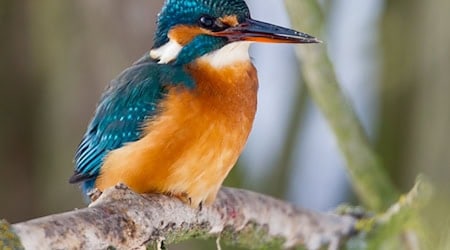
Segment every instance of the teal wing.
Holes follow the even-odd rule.
[[[116,79],[112,81],[108,89],[103,95],[98,105],[94,116],[90,123],[86,132],[77,150],[75,157],[75,172],[68,182],[73,183],[82,182],[84,193],[93,188],[95,180],[99,173],[105,157],[109,152],[121,147],[125,144],[140,139],[142,135],[142,129],[144,121],[158,114],[158,103],[164,98],[168,84],[182,84],[187,87],[193,87],[191,80],[182,68],[176,68],[169,65],[165,65],[157,64],[147,56],[144,57],[120,74]]]

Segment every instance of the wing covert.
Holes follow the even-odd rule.
[[[75,174],[70,178],[69,182],[74,183],[94,179],[98,174],[104,158],[109,152],[120,147],[126,143],[138,140],[142,133],[142,123],[148,118],[152,117],[157,111],[157,106],[160,100],[164,95],[164,86],[160,83],[159,78],[158,65],[144,57],[131,67],[127,69],[116,79],[112,81],[108,89],[102,97],[99,103],[94,116],[77,150],[75,157]]]

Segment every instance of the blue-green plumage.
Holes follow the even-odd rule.
[[[170,29],[175,26],[180,24],[187,25],[198,25],[198,22],[201,16],[206,15],[214,17],[221,17],[229,15],[237,15],[238,20],[243,22],[246,18],[250,18],[250,14],[247,4],[242,0],[166,0],[161,12],[158,16],[158,25],[154,39],[154,47],[157,48],[167,43],[169,39],[167,35]]]
[[[132,66],[120,74],[116,79],[112,81],[108,89],[103,95],[99,103],[94,116],[77,150],[75,158],[75,173],[69,181],[73,183],[78,182],[83,182],[83,190],[86,192],[93,188],[95,180],[98,175],[105,156],[111,151],[120,147],[127,143],[138,140],[142,135],[142,126],[144,121],[157,114],[158,110],[158,104],[164,96],[166,86],[179,84],[189,88],[195,87],[193,81],[184,71],[182,67],[158,64],[147,55],[146,55]]]
[[[168,33],[171,28],[181,24],[183,25],[200,26],[199,21],[202,16],[209,16],[214,18],[232,15],[237,15],[238,21],[243,21],[247,18],[250,18],[250,13],[248,8],[244,1],[240,0],[185,0],[181,1],[177,0],[167,0],[163,8],[158,17],[158,25],[155,35],[153,48],[158,48],[169,42]],[[224,46],[229,42],[227,38],[223,37],[218,37],[206,35],[199,35],[183,48],[177,58],[172,64],[175,65],[184,65],[203,55],[216,50]],[[224,25],[221,29],[229,28]]]

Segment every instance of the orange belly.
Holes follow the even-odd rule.
[[[197,85],[193,91],[179,87],[174,87],[170,89],[167,96],[160,105],[161,111],[159,115],[146,124],[144,136],[139,140],[113,151],[106,157],[96,184],[101,191],[118,183],[124,183],[136,192],[145,193],[149,192],[166,193],[184,198],[194,206],[198,206],[201,202],[212,203],[223,181],[237,160],[244,147],[251,129],[256,109],[256,101],[257,83],[256,72],[251,62],[245,62],[225,68],[217,69],[211,67],[205,63],[198,62],[189,66],[189,71],[195,80]]]

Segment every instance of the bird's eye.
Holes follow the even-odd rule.
[[[205,16],[201,16],[199,20],[199,24],[204,28],[213,28],[215,24],[216,19],[212,17],[207,15],[203,15]]]
[[[199,18],[199,25],[204,28],[212,31],[215,32],[221,31],[227,28],[228,27],[215,18],[211,16],[207,15],[204,15]]]

